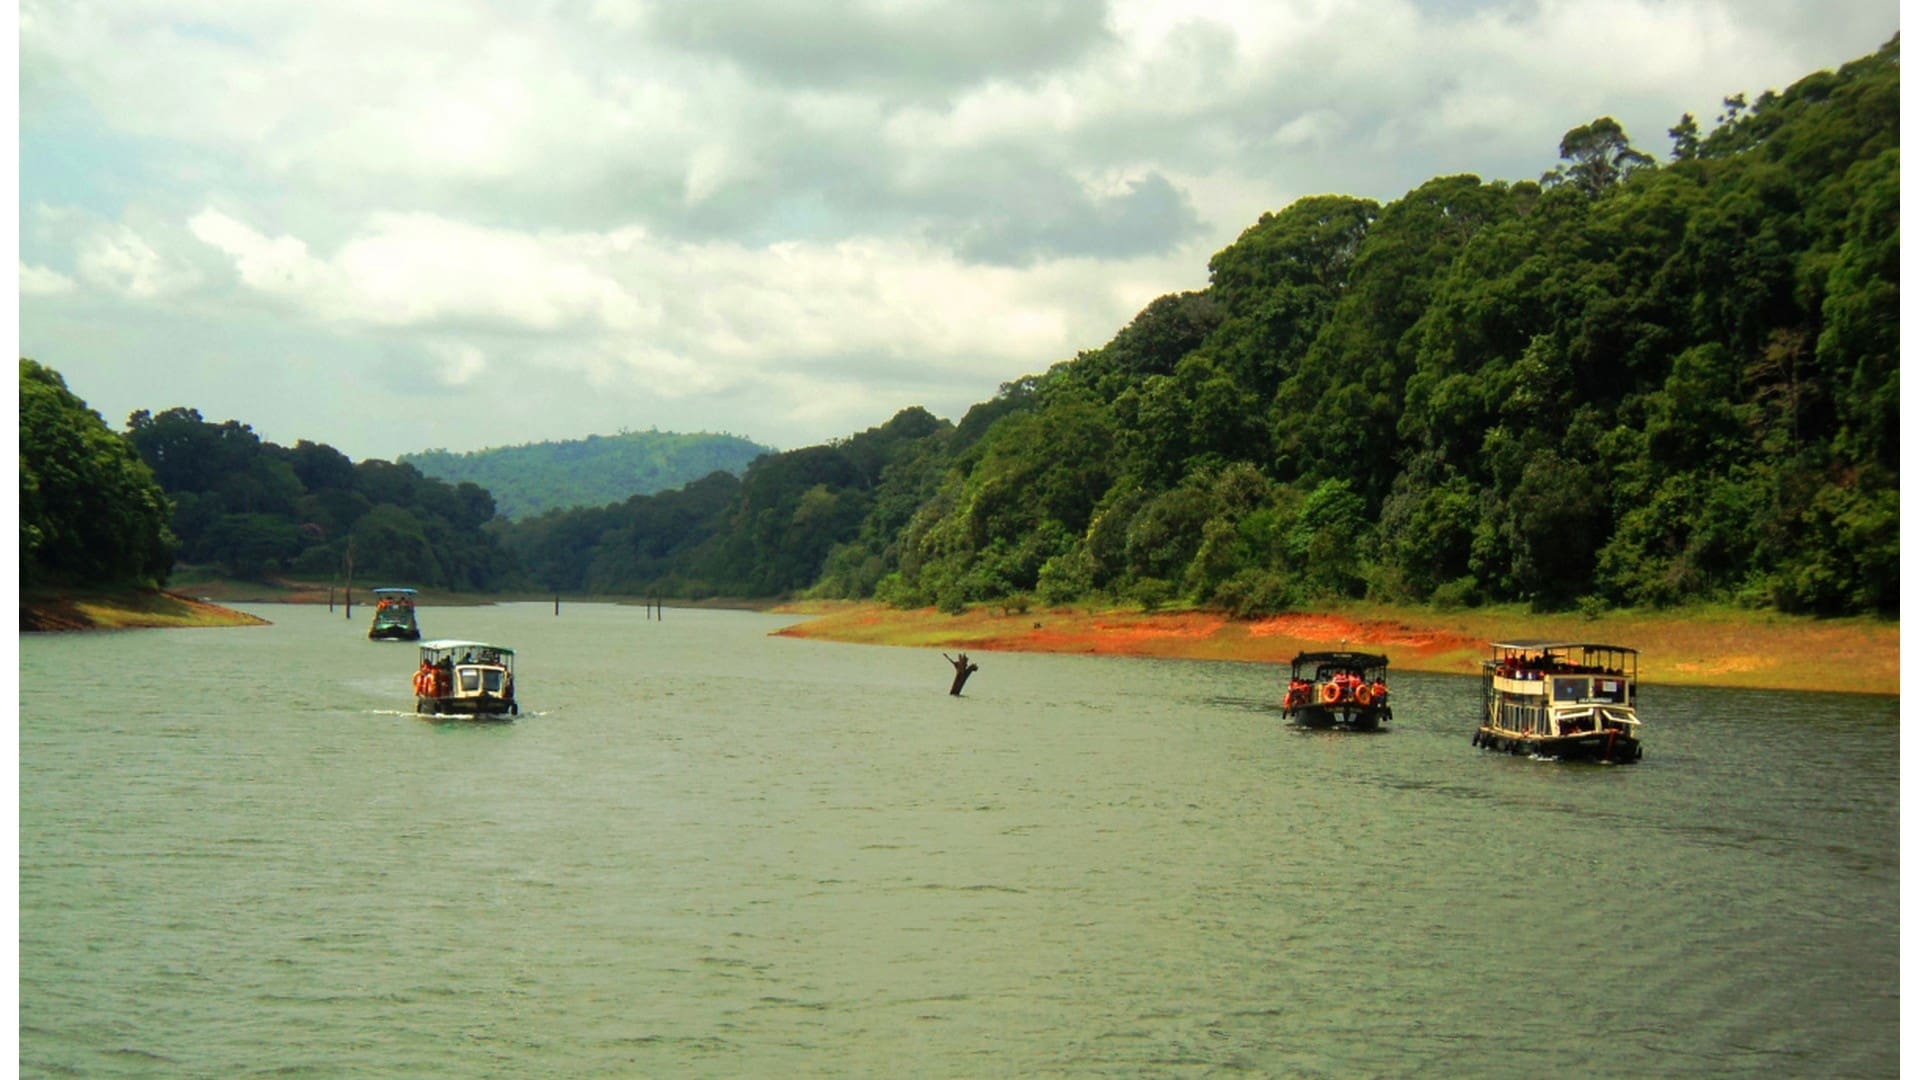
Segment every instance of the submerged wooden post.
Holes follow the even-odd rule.
[[[335,587],[329,586],[329,613],[334,612],[335,600]]]
[[[970,662],[966,653],[962,652],[957,658],[943,654],[955,668],[956,673],[949,692],[953,696],[959,696],[965,683],[971,674],[978,670],[978,665]]]
[[[560,612],[560,597],[557,593],[554,602],[554,615],[558,616]]]

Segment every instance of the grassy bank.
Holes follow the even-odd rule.
[[[20,630],[33,632],[115,629],[190,627],[225,627],[263,625],[266,620],[203,600],[166,590],[123,588],[43,588],[24,590],[20,599]]]
[[[1292,613],[1248,622],[1199,611],[1140,612],[1136,610],[1040,609],[1019,613],[982,607],[951,616],[932,609],[898,610],[875,604],[809,603],[780,609],[815,617],[779,632],[791,636],[855,643],[983,651],[1051,652],[1285,663],[1298,651],[1342,648],[1386,653],[1395,669],[1460,674],[1476,673],[1489,641],[1521,639],[1586,640],[1639,648],[1642,680],[1648,683],[1893,694],[1899,693],[1899,633],[1897,623],[1869,619],[1817,620],[1746,611],[1714,609],[1679,612],[1612,612],[1591,618],[1577,614],[1538,615],[1518,606],[1447,612],[1366,604],[1326,613]]]

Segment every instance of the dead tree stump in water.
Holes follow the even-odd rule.
[[[956,673],[949,692],[953,696],[959,696],[965,683],[970,675],[978,669],[978,665],[969,662],[967,655],[963,652],[956,658],[943,654],[955,668]]]

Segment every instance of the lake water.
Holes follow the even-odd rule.
[[[987,653],[959,699],[941,653],[769,638],[787,617],[594,605],[518,605],[421,609],[427,635],[492,639],[517,648],[521,718],[499,725],[426,719],[411,712],[412,646],[365,640],[365,609],[258,605],[272,627],[20,636],[19,1010],[21,1071],[30,1076],[963,1076],[1240,1074],[1282,1076],[1894,1076],[1898,1068],[1898,711],[1896,699],[1645,686],[1646,759],[1633,767],[1563,766],[1475,750],[1476,680],[1399,673],[1392,730],[1375,735],[1296,731],[1278,716],[1283,667]]]

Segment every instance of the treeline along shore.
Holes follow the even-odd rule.
[[[382,459],[355,461],[325,443],[270,444],[237,419],[213,423],[186,405],[134,412],[116,433],[46,365],[21,361],[22,587],[165,586],[176,562],[230,578],[394,583],[466,597],[524,594],[704,602],[852,602],[958,628],[997,611],[1188,612],[1252,643],[1305,612],[1413,611],[1475,628],[1464,637],[1531,636],[1567,620],[1742,685],[1749,640],[1801,627],[1815,645],[1840,626],[1897,637],[1899,582],[1898,37],[1873,54],[1753,97],[1731,93],[1717,117],[1677,117],[1664,156],[1643,150],[1608,116],[1570,128],[1537,181],[1438,176],[1395,201],[1314,195],[1264,215],[1209,261],[1207,288],[1156,298],[1108,342],[1009,383],[954,423],[913,405],[874,428],[619,501],[505,516],[486,487]],[[1727,612],[1724,638],[1656,647],[1660,626],[1711,623],[1701,612]],[[1814,655],[1763,667],[1810,675]]]

